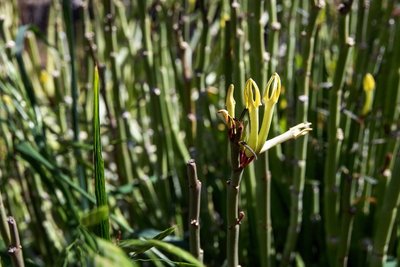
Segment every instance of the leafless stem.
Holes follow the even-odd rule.
[[[198,178],[197,175],[196,163],[192,158],[187,164],[187,171],[189,182],[189,227],[190,237],[189,235],[190,249],[191,253],[200,261],[204,260],[203,259],[203,251],[200,246],[200,224],[199,219],[200,207],[201,183]]]
[[[9,218],[8,216],[7,222],[9,226],[10,232],[10,237],[11,241],[9,247],[8,252],[12,259],[13,265],[15,267],[22,267],[26,266],[24,264],[22,251],[22,247],[21,245],[16,222],[14,218],[10,216]]]

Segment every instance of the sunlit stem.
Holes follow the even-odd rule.
[[[366,91],[365,100],[362,110],[361,114],[364,116],[365,115],[371,110],[372,106],[374,92],[372,91]]]
[[[258,121],[259,117],[258,112],[258,108],[251,108],[249,109],[250,125],[250,130],[248,144],[249,147],[253,148],[253,150],[257,147],[258,143],[258,133],[259,123]],[[249,157],[253,156],[252,155],[252,153],[248,150],[246,150],[246,155]]]
[[[265,142],[268,136],[269,131],[272,120],[272,118],[274,111],[275,104],[268,103],[265,107],[263,119],[262,124],[259,135],[259,139],[260,143],[259,143],[257,148],[256,149],[256,153],[259,153],[261,150],[263,146],[263,142]]]

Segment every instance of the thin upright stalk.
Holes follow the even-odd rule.
[[[340,45],[339,55],[335,70],[333,85],[329,97],[329,109],[328,132],[328,153],[325,161],[324,184],[324,219],[328,257],[333,261],[335,257],[338,243],[338,189],[338,185],[336,179],[336,175],[339,158],[339,154],[342,137],[342,132],[339,127],[340,119],[340,113],[342,93],[342,88],[344,81],[345,73],[350,49],[354,42],[349,36],[348,32],[349,24],[349,13],[352,7],[344,4],[339,11],[339,47]]]
[[[252,78],[259,84],[265,84],[266,66],[265,54],[264,33],[261,17],[261,15],[263,12],[264,0],[258,1],[248,1],[248,23],[249,39],[251,48],[250,59],[250,73],[252,74]]]
[[[5,244],[9,244],[10,242],[10,236],[9,229],[7,225],[6,211],[4,205],[2,197],[0,193],[0,221],[1,219],[0,226],[0,230],[1,236]]]
[[[269,30],[268,37],[268,42],[267,44],[269,56],[267,68],[268,77],[272,75],[275,72],[278,65],[279,39],[279,33],[281,29],[281,25],[278,20],[277,11],[277,0],[270,0],[265,2],[268,15],[268,26]],[[281,146],[277,145],[271,150],[269,158],[271,162],[271,167],[274,166],[271,170],[276,176],[281,177],[282,173],[281,172],[282,168],[279,168],[280,162],[284,157]],[[279,134],[278,114],[272,118],[271,135],[275,136]],[[268,163],[263,166],[265,170],[265,173],[269,173],[271,171],[269,169],[265,169]],[[269,155],[265,154],[265,161],[268,156]],[[262,18],[259,23],[261,24]]]
[[[247,22],[249,44],[250,42],[251,52],[249,56],[250,73],[251,73],[253,79],[259,84],[264,85],[268,67],[265,50],[264,33],[264,22],[260,19],[263,13],[265,1],[260,1],[248,1],[248,18]],[[268,156],[267,152],[261,156],[263,165],[260,172],[255,172],[256,167],[249,170],[253,171],[256,178],[256,197],[258,204],[256,212],[256,216],[258,231],[259,254],[261,266],[268,266],[270,261],[271,252],[269,243],[271,227],[267,227],[266,225],[270,215],[266,209],[269,198],[269,195],[266,195],[266,190],[269,186],[270,179],[265,179],[269,173],[267,161]],[[251,181],[246,181],[246,189],[249,182]]]
[[[291,2],[290,10],[290,14],[288,28],[288,42],[286,66],[286,74],[284,77],[284,83],[287,89],[287,97],[289,106],[294,106],[294,92],[293,94],[294,86],[294,62],[296,46],[296,15],[298,8],[299,4],[299,0],[295,0]],[[294,110],[288,109],[289,118],[294,115]]]
[[[152,112],[151,127],[154,131],[154,135],[153,139],[157,149],[156,151],[157,161],[155,165],[155,172],[161,175],[162,172],[165,171],[165,164],[163,164],[165,156],[163,134],[160,130],[159,125],[163,125],[164,122],[161,115],[160,97],[158,91],[158,82],[155,68],[155,53],[152,41],[151,20],[147,10],[147,0],[140,0],[138,3],[139,24],[141,28],[143,39],[143,52],[145,72],[147,76],[147,82],[150,88],[150,101]]]
[[[399,84],[398,84],[400,73],[399,74],[400,60],[400,52],[398,48],[398,45],[400,41],[400,19],[398,16],[395,22],[397,26],[395,30],[390,35],[394,35],[392,53],[391,52],[389,72],[390,71],[387,81],[387,85],[381,88],[387,88],[387,90],[382,89],[381,95],[385,98],[383,106],[385,107],[383,110],[384,117],[384,121],[389,124],[396,123],[400,112],[393,112],[396,108],[400,100],[400,93],[398,89]]]
[[[295,147],[295,156],[296,162],[294,170],[293,184],[291,190],[291,198],[290,219],[289,228],[281,263],[281,266],[288,266],[292,257],[292,253],[295,247],[298,235],[300,231],[302,220],[303,192],[304,188],[306,167],[307,148],[308,134],[296,142]],[[308,121],[309,93],[311,69],[313,60],[317,20],[320,11],[325,5],[324,1],[319,1],[314,4],[312,3],[309,21],[306,32],[303,56],[307,59],[303,61],[302,72],[299,87],[299,93],[302,101],[297,102],[296,115],[296,121]]]
[[[116,41],[116,28],[114,24],[115,14],[113,1],[105,0],[103,2],[104,7],[105,21],[103,27],[105,39],[105,59],[108,60],[111,72],[112,82],[112,93],[113,99],[112,104],[113,104],[116,127],[114,134],[120,141],[115,144],[115,151],[117,170],[120,179],[122,183],[127,183],[132,181],[132,171],[129,160],[129,154],[125,141],[127,136],[126,133],[126,126],[123,119],[123,111],[122,109],[120,83],[121,83],[120,72],[116,59],[117,44]]]
[[[201,34],[198,47],[197,54],[195,72],[195,85],[197,89],[199,97],[195,104],[195,108],[197,121],[196,126],[195,143],[197,155],[197,160],[201,167],[204,163],[204,153],[200,152],[207,150],[205,147],[204,137],[205,129],[204,121],[207,116],[206,104],[207,98],[206,85],[205,78],[206,78],[204,70],[208,63],[208,52],[206,48],[208,47],[210,39],[210,23],[208,17],[208,11],[210,6],[205,1],[201,1],[199,6],[201,13]]]
[[[154,69],[158,84],[157,85],[160,90],[159,97],[158,96],[160,112],[163,131],[164,154],[166,170],[175,170],[170,173],[174,173],[177,168],[175,164],[178,155],[173,148],[179,148],[183,147],[182,151],[186,150],[186,148],[178,136],[175,122],[172,118],[174,117],[173,110],[171,107],[171,100],[168,96],[172,95],[170,81],[171,81],[168,70],[170,54],[163,48],[168,46],[167,31],[164,14],[160,8],[157,13],[160,18],[164,18],[163,22],[160,22],[158,30],[159,34],[159,39],[158,44],[154,46],[154,53],[159,55],[154,60],[154,64],[158,67]],[[184,184],[183,180],[179,181],[178,177],[183,178],[183,175],[172,175],[172,180],[174,180],[176,195],[178,199],[182,198],[182,190],[180,185]],[[171,182],[164,178],[164,191],[162,195],[159,199],[167,201],[171,198],[170,191]],[[166,217],[172,216],[170,207],[166,206],[164,211]],[[188,152],[184,151],[184,160],[187,161],[189,159]],[[183,220],[177,219],[178,223]]]
[[[243,30],[243,10],[240,1],[234,0],[230,0],[230,18],[227,31],[227,37],[225,41],[229,50],[226,52],[229,56],[225,63],[225,81],[240,87],[245,83],[245,72],[244,53],[245,33]],[[250,164],[247,169],[244,181],[244,189],[246,200],[246,207],[247,229],[243,231],[248,234],[248,238],[243,241],[247,242],[251,242],[251,240],[257,240],[258,236],[258,229],[250,226],[257,223],[257,209],[260,208],[256,201],[256,183],[255,166]],[[245,252],[251,260],[248,264],[252,264],[252,260],[257,261],[258,252],[245,244],[242,246],[247,248],[242,250],[242,256]],[[234,97],[237,101],[236,106],[244,106],[244,98],[242,90],[235,90]]]
[[[263,185],[257,186],[256,181],[255,164],[250,164],[246,169],[244,174],[246,178],[244,180],[244,187],[246,202],[246,224],[248,237],[245,241],[250,243],[245,244],[243,241],[243,247],[247,249],[242,251],[243,254],[247,253],[248,257],[254,257],[253,262],[251,260],[248,264],[254,264],[258,262],[260,257],[256,258],[258,257],[260,251],[266,251],[264,249],[257,251],[253,249],[248,245],[252,243],[252,239],[254,243],[260,237],[259,232],[259,227],[253,227],[251,226],[259,224],[261,228],[261,224],[258,217],[260,209],[264,209],[264,201],[260,201],[257,195],[261,189],[263,194]]]
[[[391,177],[386,188],[384,196],[382,205],[379,211],[379,221],[376,226],[376,229],[373,240],[373,249],[370,260],[369,265],[371,267],[382,267],[386,261],[388,248],[389,243],[392,232],[393,227],[396,219],[397,212],[397,208],[400,203],[400,156],[399,147],[400,143],[398,140],[397,142],[394,155],[392,164],[393,168]]]
[[[261,266],[268,267],[272,265],[272,231],[271,208],[271,196],[270,192],[271,184],[271,171],[269,165],[269,159],[277,163],[276,159],[282,158],[280,145],[278,145],[273,148],[271,155],[270,157],[267,151],[263,156],[263,163],[261,175],[259,175],[257,182],[257,200],[261,201],[260,218],[259,227],[261,228],[260,251]],[[276,0],[270,0],[260,4],[266,3],[267,10],[269,18],[268,25],[269,29],[268,40],[268,51],[270,56],[267,69],[268,76],[272,75],[276,70],[278,63],[279,32],[282,25],[278,22],[277,13],[277,5]],[[278,116],[272,116],[272,123],[271,132],[275,135],[278,128]],[[263,27],[261,17],[260,19],[260,26]],[[260,81],[260,82],[264,82],[264,75]],[[262,57],[264,60],[264,52],[262,52]],[[260,29],[262,35],[263,34],[262,29]]]
[[[25,267],[23,258],[22,247],[20,241],[19,235],[16,222],[14,218],[12,217],[8,217],[7,221],[9,226],[10,232],[10,241],[11,241],[9,245],[8,252],[12,258],[12,262],[14,267]]]
[[[244,214],[241,212],[239,217],[239,207],[240,185],[243,173],[243,168],[240,164],[240,147],[239,143],[243,130],[243,126],[240,122],[236,127],[236,135],[232,139],[230,143],[231,157],[231,176],[227,183],[227,267],[239,267],[238,245],[239,247],[239,231],[241,219],[242,219]]]
[[[276,70],[276,68],[278,64],[278,54],[279,36],[279,32],[281,28],[281,24],[278,22],[277,15],[277,5],[276,0],[268,0],[267,3],[268,13],[269,17],[269,21],[268,21],[270,33],[269,32],[268,52],[270,53],[269,66],[269,74],[268,76],[272,75]]]
[[[353,59],[355,65],[354,69],[357,70],[353,74],[352,80],[354,81],[350,89],[349,103],[356,103],[357,98],[359,98],[359,90],[356,90],[361,86],[363,75],[364,77],[367,66],[368,54],[369,53],[368,48],[366,34],[369,10],[369,3],[364,0],[359,0],[357,4],[358,4],[357,17],[357,21],[355,41],[356,43],[354,49],[354,61]],[[374,42],[368,42],[372,44]]]
[[[230,11],[231,16],[230,27],[230,44],[229,48],[232,49],[230,61],[225,63],[231,65],[232,69],[232,83],[239,86],[243,85],[245,81],[245,75],[243,54],[244,46],[244,35],[241,16],[240,4],[235,0],[230,0]],[[243,95],[240,90],[236,90],[237,94],[234,98],[238,100],[237,106],[244,106]]]
[[[269,170],[268,159],[268,153],[265,153],[265,166],[262,174],[258,177],[256,189],[257,197],[257,220],[259,244],[260,263],[262,267],[271,266],[272,262],[272,232],[271,209],[271,201],[270,197],[271,181],[271,174]]]
[[[74,35],[72,13],[72,2],[67,0],[62,1],[63,14],[66,30],[70,60],[71,89],[72,105],[72,120],[73,138],[74,142],[79,142],[79,132],[78,105],[79,93],[76,74],[76,65],[74,39]],[[84,167],[81,162],[82,156],[80,149],[76,146],[74,149],[74,153],[76,160],[76,173],[78,177],[79,184],[83,190],[87,191],[87,184]],[[87,208],[88,204],[87,199],[83,197],[81,200],[82,208]]]
[[[201,183],[197,176],[197,171],[196,164],[194,160],[190,160],[187,164],[187,172],[189,180],[189,235],[190,251],[199,261],[203,262],[203,251],[200,246],[200,222],[199,218],[200,210],[201,185]]]
[[[239,222],[239,206],[240,184],[242,177],[243,173],[243,169],[232,169],[231,177],[227,184],[227,190],[228,188],[227,197],[227,223],[228,227],[227,244],[227,257],[228,267],[235,267],[239,266],[238,248],[239,244],[239,230],[240,226]]]
[[[348,262],[348,256],[351,238],[352,229],[354,220],[355,210],[353,203],[355,183],[355,179],[350,172],[344,172],[344,183],[342,192],[341,219],[340,234],[340,238],[336,260],[336,267],[346,267]]]
[[[393,39],[393,45],[392,52],[389,45],[387,53],[390,57],[386,65],[386,71],[383,70],[383,73],[388,73],[388,77],[385,79],[377,79],[377,89],[374,98],[374,105],[376,109],[382,109],[382,116],[372,122],[370,129],[371,129],[371,141],[378,137],[386,139],[386,142],[382,145],[377,147],[377,151],[374,156],[376,160],[375,166],[387,166],[388,162],[386,157],[392,153],[392,149],[396,141],[393,137],[391,129],[395,129],[398,122],[399,115],[400,113],[396,107],[400,101],[400,75],[399,71],[400,63],[400,52],[396,45],[397,45],[400,40],[400,28],[397,23],[397,27],[392,31]],[[378,184],[375,190],[375,196],[378,200],[384,198],[388,180],[386,177],[387,173],[377,170],[376,169],[374,174],[384,179],[378,179]],[[376,205],[378,210],[381,208],[382,201],[378,201]],[[375,218],[376,221],[380,221],[379,212],[377,212]],[[399,22],[398,17],[396,23]]]

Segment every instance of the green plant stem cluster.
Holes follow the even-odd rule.
[[[400,21],[398,1],[387,0],[291,1],[286,0],[256,1],[231,0],[199,1],[114,0],[49,1],[0,0],[0,249],[2,266],[134,266],[151,265],[158,266],[276,266],[390,266],[400,264],[399,192],[399,159],[398,154],[400,107]],[[15,244],[17,232],[22,253],[7,253]],[[279,102],[269,102],[276,97],[278,84],[274,73],[280,74]],[[10,216],[17,222],[18,230],[9,227],[7,220]],[[262,86],[258,98],[256,83]],[[226,105],[226,112],[217,112]],[[269,84],[266,78],[275,77]]]

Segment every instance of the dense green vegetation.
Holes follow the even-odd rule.
[[[23,0],[0,1],[0,254],[2,266],[226,266],[400,266],[400,216],[396,213],[400,200],[400,3],[396,0],[353,0],[333,1],[315,0],[225,1],[215,0],[162,1],[86,0],[78,1],[60,0],[48,1],[48,22],[42,21],[40,27],[21,23]],[[46,6],[35,2],[27,11],[45,14]]]

